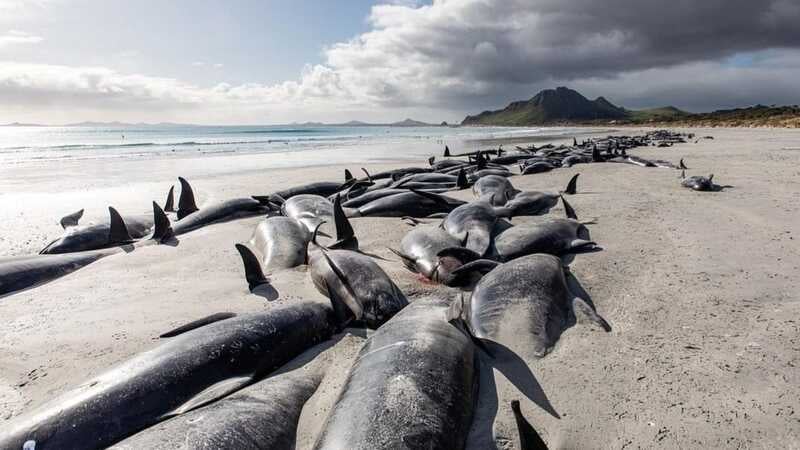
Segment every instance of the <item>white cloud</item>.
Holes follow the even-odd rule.
[[[800,35],[794,29],[800,18],[800,8],[794,0],[710,0],[675,4],[658,0],[536,0],[436,0],[431,4],[400,0],[374,6],[368,20],[372,30],[324,49],[324,64],[306,66],[297,79],[275,84],[252,83],[199,86],[172,78],[123,73],[106,68],[0,62],[0,103],[7,105],[45,105],[76,110],[89,107],[112,112],[137,110],[142,114],[187,114],[205,121],[232,121],[239,117],[251,122],[270,117],[277,121],[310,118],[340,119],[346,111],[371,111],[382,115],[426,112],[425,120],[451,119],[530,96],[540,89],[566,84],[592,95],[603,95],[628,107],[667,104],[698,109],[759,102],[792,103],[800,102]],[[751,54],[749,65],[726,64],[733,54]],[[222,69],[224,64],[196,60],[191,66]],[[0,0],[0,12],[4,5],[31,2]],[[37,37],[16,35],[15,39]]]
[[[22,44],[36,44],[43,41],[42,37],[25,32],[16,30],[10,30],[4,34],[0,34],[0,48],[13,45]]]

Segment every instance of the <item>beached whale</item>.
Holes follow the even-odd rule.
[[[556,205],[563,194],[575,194],[577,190],[577,180],[580,174],[575,174],[568,183],[564,191],[558,192],[522,191],[518,192],[501,207],[496,208],[496,215],[503,217],[510,217],[532,215],[540,215],[545,214]]]
[[[318,195],[310,194],[301,194],[292,197],[284,202],[281,207],[281,213],[285,216],[294,219],[301,223],[312,233],[320,223],[330,221],[333,215],[333,203],[326,198]]]
[[[319,303],[303,302],[273,308],[267,311],[228,318],[182,333],[94,378],[39,407],[4,424],[0,439],[0,449],[22,449],[25,442],[32,442],[36,449],[103,448],[159,422],[222,398],[261,379],[314,345],[329,338],[337,327],[331,306]]]
[[[280,373],[258,382],[211,404],[207,405],[152,426],[112,446],[111,450],[174,449],[285,450],[295,449],[297,428],[304,405],[316,391],[331,361],[320,357],[318,353],[331,346],[329,341],[313,347],[280,369]]]
[[[319,292],[328,297],[337,305],[346,304],[351,312],[353,318],[371,328],[377,328],[406,306],[408,301],[403,293],[372,258],[358,251],[358,242],[351,226],[341,207],[339,197],[334,203],[334,216],[337,241],[327,248],[317,242],[317,228],[308,247],[309,276]]]
[[[399,257],[406,268],[412,272],[420,274],[429,280],[450,286],[455,285],[457,281],[451,272],[468,261],[480,258],[480,255],[472,255],[462,252],[444,256],[440,256],[440,252],[446,249],[460,247],[462,242],[437,225],[438,226],[418,226],[408,232],[402,239],[399,250],[389,249]]]
[[[385,196],[369,202],[357,208],[351,208],[346,211],[349,217],[402,217],[406,216],[415,217],[427,217],[435,214],[448,213],[465,202],[434,193],[414,190]]]
[[[205,206],[201,209],[196,206],[194,194],[190,184],[184,178],[178,177],[181,185],[181,193],[179,198],[178,221],[174,223],[173,229],[176,236],[187,233],[214,223],[267,213],[270,209],[269,205],[252,198],[236,198]]]
[[[524,357],[532,352],[530,356],[543,357],[553,348],[575,309],[580,309],[589,320],[608,331],[610,327],[585,300],[570,292],[560,258],[551,255],[535,254],[522,257],[504,264],[486,260],[473,261],[455,270],[456,274],[472,271],[488,272],[477,284],[472,293],[468,310],[470,327],[476,337],[499,342]]]
[[[115,235],[122,236],[117,246],[95,250],[60,254],[46,254],[19,256],[0,259],[0,298],[16,292],[43,284],[66,275],[90,264],[106,256],[126,251],[123,246],[132,248],[129,237],[125,237],[125,224],[114,218],[115,228]],[[172,238],[172,232],[168,218],[158,205],[154,201],[153,206],[155,228],[150,240],[154,242],[160,242]],[[113,208],[109,208],[111,214],[117,214]]]
[[[486,198],[493,206],[501,206],[505,204],[509,198],[513,198],[519,192],[506,177],[492,174],[479,178],[472,187],[473,193],[477,198]]]
[[[133,242],[150,234],[153,228],[153,215],[127,216],[123,218],[114,208],[109,208],[109,221],[71,229],[63,236],[51,242],[41,250],[39,254],[61,254],[108,248]],[[77,225],[77,219],[73,222]]]
[[[589,232],[584,223],[580,222],[569,204],[562,196],[562,201],[567,212],[567,218],[549,218],[536,222],[517,225],[504,230],[495,237],[494,242],[495,257],[501,261],[509,261],[529,254],[544,253],[560,257],[575,254],[592,252],[600,250],[596,243],[591,240]]]
[[[293,218],[281,216],[273,216],[265,219],[258,224],[249,242],[250,246],[260,254],[261,266],[265,272],[295,267],[305,263],[308,243],[312,235],[305,226]]]
[[[707,177],[703,176],[695,176],[685,177],[685,171],[682,171],[681,180],[681,186],[697,191],[712,191],[719,190],[713,182],[714,175],[712,174]]]
[[[477,200],[470,203],[460,206],[449,213],[442,223],[442,228],[459,241],[464,243],[464,247],[481,256],[485,255],[491,244],[492,231],[499,217],[497,213],[499,208],[493,207],[487,200]]]
[[[314,448],[319,450],[414,449],[460,449],[464,447],[471,423],[477,394],[477,362],[473,342],[458,328],[448,322],[446,301],[418,300],[399,313],[375,332],[367,341],[351,369],[346,382],[328,417],[324,428]]]

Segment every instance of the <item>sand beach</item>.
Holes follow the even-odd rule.
[[[634,149],[637,156],[686,161],[689,175],[714,174],[718,183],[732,186],[721,192],[696,192],[680,187],[679,171],[622,164],[585,164],[541,174],[512,177],[515,188],[527,190],[559,190],[573,174],[580,173],[578,193],[569,199],[581,219],[594,219],[589,229],[604,251],[578,256],[570,267],[613,330],[607,333],[580,321],[565,331],[552,352],[544,358],[525,360],[532,378],[516,363],[482,364],[480,394],[468,448],[516,448],[518,438],[509,402],[520,399],[524,414],[551,448],[800,448],[800,277],[800,130],[716,128],[681,130],[714,137],[671,147]],[[304,267],[272,273],[269,279],[280,297],[271,300],[249,293],[235,244],[249,240],[259,216],[214,225],[180,236],[178,246],[149,246],[108,257],[53,282],[0,299],[0,431],[4,423],[119,363],[158,344],[160,333],[212,313],[260,311],[302,299],[328,302],[312,285]],[[375,171],[427,163],[418,149],[412,157],[398,151],[399,157],[318,158],[299,167],[275,167],[275,156],[252,154],[140,159],[124,162],[95,160],[21,164],[4,170],[0,200],[0,256],[32,254],[60,234],[59,217],[84,207],[87,221],[101,217],[110,203],[125,213],[147,213],[151,201],[163,202],[167,190],[180,175],[191,180],[200,203],[272,192],[312,180],[340,180],[344,169]],[[408,271],[386,247],[396,247],[410,227],[396,218],[358,218],[351,220],[363,250],[386,259],[376,259],[411,301],[428,296],[455,297],[457,291],[426,282]],[[348,328],[325,353],[324,378],[319,390],[305,406],[298,431],[298,449],[311,448],[361,344],[373,332]],[[448,194],[465,201],[473,198],[470,189]],[[555,144],[572,142],[572,135],[547,139]],[[634,135],[647,129],[624,128],[614,133]],[[425,150],[440,156],[442,148],[433,142]],[[560,205],[549,214],[563,215]],[[533,219],[519,217],[514,224]]]

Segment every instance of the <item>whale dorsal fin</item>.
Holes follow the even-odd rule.
[[[435,163],[435,158],[436,157],[432,156],[428,159],[429,165],[433,166],[432,165]]]
[[[156,240],[160,242],[173,236],[173,231],[169,219],[165,213],[157,203],[153,201],[154,229],[151,239]]]
[[[446,157],[450,157],[451,155],[449,147],[446,144],[443,156]]]
[[[80,209],[80,210],[65,216],[60,220],[60,224],[64,230],[69,227],[77,226],[84,213],[84,209]]]
[[[191,186],[187,180],[179,176],[179,181],[181,185],[181,193],[179,199],[177,215],[179,220],[199,210],[197,207],[194,194]]]
[[[174,185],[169,189],[163,210],[167,212],[175,212],[174,203]]]
[[[515,419],[519,436],[521,450],[548,450],[547,446],[532,426],[523,415],[521,411],[519,400],[512,400],[511,406]]]
[[[118,211],[112,207],[109,207],[110,221],[109,235],[108,244],[124,244],[132,242],[133,240],[128,231],[124,221]]]
[[[469,185],[469,183],[463,168],[464,167],[460,168],[458,173],[457,178],[456,184],[458,188],[463,189],[467,188]]]
[[[251,249],[245,245],[237,243],[235,246],[242,259],[245,271],[245,276],[248,283],[248,286],[251,292],[257,287],[265,284],[269,284],[269,280],[265,276],[260,262],[257,256],[253,253]]]
[[[341,204],[341,196],[337,194],[333,203],[333,211],[336,236],[337,241],[329,247],[331,248],[338,249],[349,249],[353,250],[358,248],[358,242],[351,224],[343,211]]]
[[[579,172],[572,177],[568,183],[566,188],[564,191],[565,194],[571,195],[575,195],[577,191],[577,180],[580,174]]]
[[[366,175],[369,182],[372,183],[373,183],[372,177],[366,169],[362,167],[361,169],[365,174]]]

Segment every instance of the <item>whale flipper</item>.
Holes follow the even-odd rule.
[[[560,197],[565,210],[565,215],[566,213],[567,218],[575,220],[579,220],[578,219],[577,215],[574,209],[566,200],[563,195]]]
[[[244,376],[240,377],[228,378],[210,386],[187,401],[174,410],[165,414],[158,419],[162,420],[188,412],[227,396],[253,383],[255,376]]]
[[[454,258],[458,260],[463,264],[477,260],[481,259],[481,255],[467,248],[461,247],[450,247],[442,250],[437,253],[437,257],[450,257]]]
[[[236,316],[236,314],[231,312],[225,312],[223,313],[216,313],[206,317],[190,322],[160,335],[159,338],[166,338],[173,337],[209,324],[221,321]]]
[[[177,215],[179,220],[195,212],[199,209],[196,205],[195,197],[191,186],[188,181],[181,177],[178,177],[181,187],[181,192],[179,200]]]
[[[264,274],[261,264],[257,256],[246,245],[237,243],[235,246],[241,257],[244,265],[246,279],[251,292],[257,287],[265,284],[269,284],[269,281]]]
[[[110,223],[108,243],[111,244],[126,244],[132,242],[133,240],[128,231],[124,221],[118,211],[112,207],[109,207]]]
[[[64,230],[69,227],[77,226],[84,213],[84,209],[80,209],[80,210],[65,216],[60,220],[60,224]]]
[[[485,275],[498,266],[502,263],[486,259],[480,259],[478,260],[472,261],[452,271],[453,274],[456,275],[466,274],[472,272],[477,272]]]
[[[327,252],[323,251],[323,255],[327,263],[342,285],[348,294],[349,302],[347,298],[340,298],[333,289],[332,291],[326,280],[325,282],[331,301],[339,301],[347,306],[353,314],[356,320],[359,320],[363,318],[363,307],[359,301],[357,296],[353,288],[341,270],[328,255]]]
[[[546,444],[532,426],[523,415],[521,411],[519,400],[512,400],[511,405],[519,434],[520,446],[520,450],[547,450],[548,448]]]

